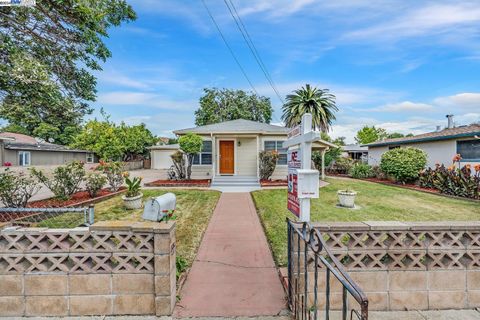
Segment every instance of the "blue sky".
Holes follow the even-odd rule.
[[[421,133],[435,129],[436,125],[446,125],[446,113],[453,113],[458,125],[480,121],[480,8],[478,1],[342,0],[330,1],[294,0],[233,0],[252,38],[280,92],[283,96],[306,83],[331,90],[337,97],[337,104],[340,110],[331,132],[331,136],[344,136],[352,143],[356,131],[364,125],[378,125],[390,131]],[[104,64],[104,71],[98,74],[98,99],[94,105],[97,111],[102,107],[112,116],[112,120],[133,123],[144,122],[155,134],[170,136],[172,130],[192,126],[203,87],[251,89],[221,39],[200,0],[191,1],[159,0],[136,0],[131,2],[138,15],[137,21],[112,30],[106,41],[114,56]],[[222,0],[205,0],[258,93],[270,97],[275,111],[272,123],[279,123],[281,103],[272,90],[249,50]]]

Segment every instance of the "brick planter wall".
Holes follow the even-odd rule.
[[[369,310],[417,310],[440,309],[460,309],[480,307],[480,221],[416,222],[384,222],[373,221],[367,222],[333,223],[314,224],[314,228],[320,231],[332,253],[344,266],[352,278],[365,292],[369,300]],[[331,276],[331,306],[336,309],[341,309],[342,293],[340,283]],[[322,310],[325,306],[325,271],[320,269],[318,276],[318,308]],[[308,282],[309,303],[313,302],[313,280]],[[299,277],[300,288],[304,288],[303,273]],[[309,271],[308,279],[314,279],[314,271]],[[313,270],[313,263],[309,262],[309,270]],[[354,302],[351,306],[359,307]]]
[[[96,223],[89,228],[61,229],[31,228],[6,228],[0,231],[0,316],[71,316],[104,315],[171,315],[176,299],[175,240],[175,222],[163,223],[112,221]]]

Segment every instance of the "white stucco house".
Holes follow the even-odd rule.
[[[287,173],[287,149],[281,146],[286,139],[290,128],[247,120],[239,119],[231,121],[173,131],[178,137],[192,132],[199,135],[204,139],[202,153],[195,157],[192,169],[192,179],[212,179],[212,186],[221,182],[231,183],[235,181],[259,184],[259,153],[264,150],[276,150],[279,154],[279,159],[272,179],[286,179]],[[179,149],[179,145],[173,145],[151,146],[152,169],[164,170],[166,172],[173,164],[170,156]],[[320,139],[313,144],[313,148],[324,152],[335,145]]]
[[[427,153],[427,166],[433,168],[437,164],[451,165],[453,157],[457,154],[461,155],[462,159],[461,161],[462,165],[469,164],[473,165],[480,163],[480,123],[463,126],[454,127],[449,120],[449,126],[445,129],[409,137],[383,140],[368,144],[368,163],[371,165],[380,165],[381,155],[390,149],[404,147],[413,147],[421,149]]]

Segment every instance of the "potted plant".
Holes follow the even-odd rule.
[[[142,178],[140,177],[135,177],[131,180],[128,173],[126,171],[123,175],[125,179],[125,183],[127,184],[127,190],[126,194],[122,196],[124,204],[127,209],[138,209],[142,207],[142,199],[143,195],[140,191]]]
[[[340,207],[350,208],[354,208],[355,206],[355,198],[357,194],[356,192],[352,190],[347,189],[345,190],[339,190],[337,193]]]

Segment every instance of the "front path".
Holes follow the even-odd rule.
[[[223,193],[214,212],[199,249],[197,257],[193,264],[181,293],[181,299],[177,304],[175,311],[175,317],[222,316],[226,317],[237,316],[251,316],[276,315],[286,308],[285,297],[270,250],[251,197],[249,193]]]

